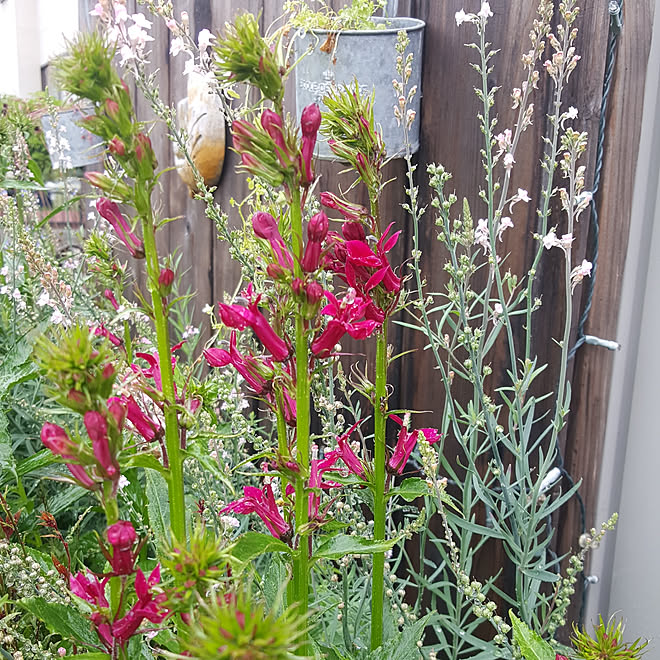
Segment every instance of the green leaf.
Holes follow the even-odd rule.
[[[154,470],[164,477],[167,475],[167,471],[156,457],[151,454],[143,453],[139,453],[128,457],[124,464],[127,468],[136,467]]]
[[[170,523],[169,500],[167,483],[164,477],[158,472],[151,470],[145,471],[146,487],[146,496],[148,504],[148,511],[150,527],[152,528],[159,544],[166,542],[169,538]]]
[[[388,497],[398,496],[409,502],[411,502],[420,497],[427,495],[431,492],[426,480],[419,478],[407,478],[397,487],[390,490],[387,494]]]
[[[392,539],[381,541],[376,541],[356,536],[352,536],[343,534],[338,534],[323,541],[318,547],[314,553],[314,559],[324,558],[333,559],[339,559],[348,554],[372,554],[389,550],[401,539],[397,537]]]
[[[8,421],[6,415],[0,410],[0,474],[4,475],[12,472],[15,466],[15,462],[11,444],[11,439],[8,430]]]
[[[413,625],[405,627],[403,631],[372,652],[367,656],[367,660],[419,660],[420,652],[416,642],[421,640],[427,623],[432,614],[429,614],[414,623]]]
[[[57,462],[57,460],[50,450],[44,449],[19,462],[16,466],[16,474],[21,477],[34,471],[42,469]],[[13,476],[10,472],[2,474],[0,478],[0,485],[3,486],[7,484]]]
[[[79,613],[75,608],[70,605],[48,602],[42,597],[18,600],[19,605],[45,623],[51,632],[59,634],[66,638],[91,647],[99,647],[100,643],[97,634],[92,631],[90,622]]]
[[[555,660],[556,654],[552,647],[548,643],[543,640],[539,634],[533,631],[510,610],[509,615],[513,628],[513,638],[526,660]]]
[[[249,531],[239,537],[230,550],[233,557],[240,563],[245,565],[265,553],[270,552],[280,552],[290,554],[291,550],[284,542],[269,535],[251,531]]]
[[[349,656],[343,655],[335,646],[331,647],[320,645],[319,647],[320,651],[324,654],[323,657],[327,660],[351,660]]]
[[[62,512],[70,510],[75,503],[84,496],[88,495],[90,491],[75,485],[71,485],[61,490],[53,497],[48,500],[48,511],[56,517]]]

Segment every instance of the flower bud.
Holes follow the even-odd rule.
[[[144,179],[152,179],[157,163],[150,139],[145,133],[138,133],[134,142],[135,155],[138,162],[138,176]]]
[[[315,305],[319,303],[323,297],[324,291],[323,287],[318,281],[313,281],[308,283],[305,290],[307,301],[310,304]]]
[[[102,173],[96,172],[86,172],[84,176],[90,184],[98,188],[107,194],[122,201],[129,201],[131,198],[131,190],[126,184],[121,181]]]
[[[116,156],[123,157],[125,156],[126,152],[125,144],[119,137],[115,136],[109,141],[108,145],[108,149],[110,153]]]
[[[65,430],[61,427],[52,423],[45,423],[42,428],[41,433],[41,439],[43,444],[54,454],[70,461],[76,459],[76,446],[71,440]]]
[[[329,226],[328,216],[322,211],[312,216],[309,222],[307,231],[309,240],[311,241],[322,242],[327,235]]]
[[[108,528],[106,533],[108,541],[112,547],[111,565],[114,574],[119,575],[130,575],[133,571],[135,557],[132,551],[137,538],[136,532],[131,522],[120,520]]]
[[[119,478],[119,470],[115,460],[111,453],[109,443],[107,422],[104,416],[97,411],[88,411],[84,416],[83,421],[92,442],[92,447],[94,455],[101,468],[108,478],[114,480]]]
[[[120,111],[118,103],[114,99],[107,98],[104,105],[106,113],[111,120],[116,121],[119,119],[119,111]]]
[[[316,139],[317,133],[321,124],[321,114],[319,106],[315,103],[312,103],[304,108],[301,114],[301,130],[304,138],[312,138]]]
[[[366,239],[366,235],[363,227],[360,223],[356,222],[347,222],[342,225],[342,234],[344,238],[348,241],[355,240],[364,242]]]
[[[163,268],[160,272],[158,279],[159,291],[161,296],[167,296],[171,291],[172,286],[174,279],[174,275],[173,271],[169,268]]]

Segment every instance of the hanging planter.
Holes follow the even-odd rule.
[[[100,161],[103,156],[103,146],[101,138],[94,135],[78,124],[89,114],[85,108],[74,107],[70,109],[59,111],[55,117],[49,114],[42,115],[41,121],[51,162],[54,169],[66,170],[91,165]]]
[[[403,130],[394,116],[394,106],[398,100],[391,81],[400,79],[396,69],[396,47],[398,31],[405,30],[410,41],[407,52],[413,53],[412,72],[407,89],[417,85],[417,91],[409,107],[415,114],[408,136],[412,153],[419,149],[420,114],[424,21],[406,17],[372,18],[375,28],[369,29],[333,31],[314,28],[296,39],[296,55],[300,59],[295,69],[296,87],[296,105],[298,118],[306,104],[317,103],[324,112],[323,98],[332,89],[357,80],[361,90],[368,94],[375,93],[374,114],[376,123],[380,124],[388,157],[404,155],[406,149]],[[318,156],[323,159],[336,159],[326,142],[319,141],[317,149]]]

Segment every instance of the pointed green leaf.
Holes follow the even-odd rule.
[[[323,541],[318,547],[314,553],[314,558],[340,559],[348,554],[372,554],[380,552],[384,552],[392,548],[400,539],[396,538],[382,541],[376,541],[356,536],[352,536],[343,534],[339,534]]]
[[[232,556],[242,564],[246,564],[267,552],[280,552],[290,554],[291,550],[284,542],[269,535],[256,532],[249,531],[239,537],[231,549]]]
[[[51,632],[59,634],[66,638],[91,647],[101,647],[97,634],[91,629],[91,624],[80,612],[70,605],[66,605],[59,603],[48,602],[44,598],[38,597],[36,598],[23,599],[17,602],[21,607],[32,614],[45,623]]]
[[[523,622],[510,610],[509,615],[513,628],[513,637],[514,641],[519,647],[525,659],[526,660],[555,660],[556,654],[550,645],[542,639],[540,635],[531,629]]]

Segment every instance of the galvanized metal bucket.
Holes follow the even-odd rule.
[[[304,107],[312,103],[318,103],[322,111],[327,109],[322,99],[333,87],[351,83],[357,78],[360,89],[369,94],[375,90],[374,114],[376,123],[380,125],[388,156],[398,156],[406,153],[403,127],[398,125],[393,111],[398,98],[391,81],[399,78],[396,69],[396,51],[397,33],[401,30],[406,30],[411,43],[407,51],[413,53],[412,74],[407,88],[417,85],[417,93],[409,107],[416,115],[409,132],[409,141],[412,152],[419,150],[420,113],[423,35],[425,24],[422,20],[404,17],[374,18],[377,23],[384,23],[384,27],[370,30],[347,30],[336,33],[336,43],[326,52],[319,50],[331,34],[328,30],[314,30],[296,38],[296,55],[300,60],[296,67],[296,103],[298,119]],[[325,141],[320,137],[317,148],[318,157],[324,159],[336,159]]]
[[[75,107],[57,113],[56,121],[48,114],[41,117],[41,122],[44,132],[51,162],[54,169],[61,169],[65,170],[94,164],[102,160],[104,149],[101,138],[91,133],[79,125],[80,121],[93,110],[85,112],[86,108]]]

